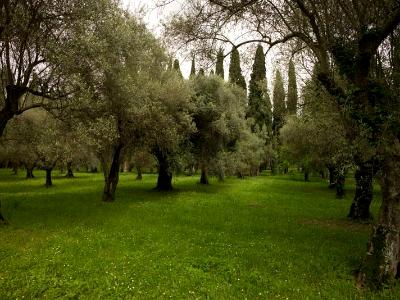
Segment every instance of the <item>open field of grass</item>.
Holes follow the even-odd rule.
[[[101,174],[78,173],[76,179],[54,178],[54,188],[44,188],[44,174],[37,171],[35,180],[24,180],[24,174],[15,176],[8,170],[0,170],[0,196],[3,202],[4,214],[10,222],[9,226],[0,227],[0,299],[65,298],[100,299],[161,298],[186,299],[400,299],[400,286],[376,294],[355,289],[352,271],[357,268],[365,252],[370,226],[348,222],[345,218],[353,195],[352,186],[348,186],[345,200],[335,200],[334,191],[327,189],[327,183],[314,177],[310,183],[304,183],[301,176],[263,176],[241,180],[232,178],[223,183],[211,180],[211,186],[199,186],[197,177],[178,177],[174,179],[175,192],[163,193],[152,191],[156,180],[156,175],[145,175],[143,182],[136,182],[134,174],[121,174],[116,203],[104,203],[100,202],[103,182]],[[376,191],[373,211],[376,216],[380,195]]]

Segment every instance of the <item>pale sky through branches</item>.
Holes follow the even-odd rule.
[[[165,1],[165,2],[169,3],[161,7],[156,4],[161,2],[158,0],[122,0],[122,6],[141,18],[152,32],[158,37],[162,37],[163,27],[163,23],[172,15],[179,12],[185,0],[177,0]],[[274,74],[277,67],[281,70],[283,77],[286,78],[286,74],[287,66],[281,62],[286,63],[286,59],[279,54],[278,47],[271,49],[266,58],[268,86],[271,93]],[[257,45],[251,45],[247,47],[241,47],[239,50],[241,54],[242,62],[242,69],[247,81],[250,79],[251,68],[254,57],[255,47]],[[184,56],[183,51],[178,51],[172,55],[174,55],[179,59],[182,72],[185,78],[188,78],[190,73],[191,57]],[[236,32],[229,32],[229,34],[235,43],[239,41],[241,35]],[[225,61],[225,73],[227,78],[228,71],[229,57]],[[307,77],[307,74],[299,74],[301,71],[297,68],[297,73],[300,78]],[[243,54],[245,52],[249,52],[252,54],[245,57]],[[177,50],[170,47],[169,50]],[[227,47],[225,51],[231,51]],[[264,47],[265,51],[267,48],[265,45]],[[197,68],[199,67],[199,63],[197,63]],[[301,81],[298,85],[302,85]]]

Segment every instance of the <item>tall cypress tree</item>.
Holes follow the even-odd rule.
[[[284,123],[284,118],[286,113],[285,94],[283,79],[279,70],[277,70],[275,75],[275,79],[273,93],[273,122],[272,126],[273,132],[277,137],[279,135],[279,131],[282,127]]]
[[[269,96],[267,89],[266,74],[265,59],[263,48],[260,44],[256,51],[251,78],[249,84],[249,100],[248,117],[254,118],[256,124],[260,129],[265,126],[268,132],[272,132],[272,117],[271,104]]]
[[[224,55],[223,50],[224,49],[220,48],[217,55],[216,68],[216,75],[221,76],[224,80]]]
[[[298,95],[296,78],[294,62],[291,59],[289,63],[288,78],[288,85],[287,104],[287,108],[288,114],[294,115],[297,113],[297,109]]]
[[[246,90],[246,82],[243,75],[241,73],[240,60],[240,56],[237,48],[233,47],[231,54],[231,59],[229,69],[229,81],[234,84],[236,84]]]
[[[180,67],[179,60],[177,59],[174,60],[173,68],[177,73],[179,76],[183,78],[182,73]]]
[[[191,67],[190,78],[191,78],[196,75],[195,61],[195,57],[193,55]]]

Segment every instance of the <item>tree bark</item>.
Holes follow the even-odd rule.
[[[329,188],[332,189],[336,187],[336,172],[335,167],[331,166],[326,167],[328,168],[329,174]]]
[[[400,225],[400,157],[396,157],[395,159],[391,159],[384,164],[382,172],[381,184],[382,194],[382,203],[377,224],[374,227],[368,245],[368,251],[357,278],[357,282],[359,286],[368,286],[374,288],[379,289],[387,284],[391,284],[400,277],[400,232],[399,234]]]
[[[53,168],[54,167],[49,167],[45,169],[46,173],[46,182],[45,186],[48,188],[52,186],[53,185],[52,182],[52,174],[51,176]]]
[[[5,219],[2,214],[1,207],[1,199],[0,201],[0,224],[7,224],[6,220]]]
[[[304,176],[304,180],[305,182],[309,182],[309,170],[305,168],[304,170],[303,168]]]
[[[137,175],[136,179],[137,181],[141,181],[142,179],[142,170],[140,166],[138,166],[136,167],[137,171]]]
[[[68,161],[67,164],[67,173],[65,177],[70,178],[74,178],[74,176],[72,168],[72,161]]]
[[[373,197],[373,182],[374,172],[372,163],[368,162],[366,163],[358,164],[358,168],[355,173],[356,187],[355,195],[349,211],[348,218],[355,220],[364,221],[368,221],[372,219],[372,216],[370,212],[370,205],[372,201]]]
[[[26,179],[33,179],[34,177],[33,171],[34,167],[32,166],[27,166],[26,169]]]
[[[208,174],[206,165],[204,164],[202,164],[201,169],[201,171],[200,184],[207,185],[209,184]]]
[[[116,146],[113,154],[111,166],[110,167],[108,171],[104,164],[103,169],[105,181],[104,189],[103,194],[103,201],[106,202],[111,202],[115,201],[115,194],[119,179],[119,172],[120,160],[121,152],[123,147],[122,144],[118,144],[120,145]]]
[[[345,184],[345,177],[344,172],[340,171],[339,171],[337,175],[336,182],[336,196],[339,200],[340,199],[344,198],[345,194],[344,186]]]
[[[158,176],[157,185],[155,189],[159,191],[169,191],[173,189],[172,184],[172,172],[171,172],[167,154],[163,153],[160,149],[156,148],[153,152],[157,159],[158,163]]]

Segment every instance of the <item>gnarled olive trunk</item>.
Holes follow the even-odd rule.
[[[1,199],[0,202],[0,224],[6,224],[5,218],[3,216],[1,210]]]
[[[20,98],[25,94],[25,89],[14,85],[6,85],[6,96],[4,100],[4,104],[2,109],[0,111],[0,137],[1,137],[8,122],[10,120],[18,113],[18,106]],[[1,212],[1,200],[0,203],[0,223],[6,223],[6,222]]]
[[[208,177],[207,166],[204,164],[202,164],[201,167],[201,171],[200,184],[208,185],[209,183]]]
[[[123,147],[120,143],[118,146],[116,146],[113,152],[111,165],[108,169],[107,162],[103,161],[102,160],[104,177],[105,181],[103,193],[103,202],[113,202],[115,199],[115,194],[119,179],[119,169],[121,152]]]
[[[380,288],[387,284],[393,283],[395,279],[400,277],[400,183],[400,157],[396,157],[391,159],[384,164],[382,171],[381,187],[382,191],[382,203],[377,224],[373,228],[372,234],[369,241],[367,254],[358,275],[358,284],[362,286],[366,285],[373,288]]]
[[[142,170],[140,166],[138,166],[136,167],[137,171],[137,175],[136,180],[138,181],[142,180]]]
[[[304,180],[305,182],[309,182],[309,172],[308,168],[304,168],[303,170],[304,174]]]
[[[345,192],[344,188],[345,184],[345,176],[343,172],[338,172],[336,180],[336,186],[335,184],[336,190],[336,197],[340,199],[341,199],[345,196]]]
[[[34,167],[32,166],[26,166],[26,179],[33,179],[34,177],[33,171]]]
[[[328,166],[327,169],[328,167],[329,175],[329,188],[332,189],[336,187],[336,171],[334,166]]]
[[[74,176],[72,168],[72,161],[68,161],[67,164],[67,172],[66,177],[69,178],[74,178]]]
[[[52,182],[52,173],[53,167],[47,167],[46,169],[45,167],[46,175],[46,181],[45,185],[47,188],[52,186],[53,185]]]
[[[173,189],[172,184],[172,173],[168,159],[168,158],[167,154],[162,151],[158,148],[156,148],[153,152],[158,162],[158,174],[157,185],[155,189],[161,191],[168,191]]]
[[[370,211],[370,205],[372,201],[373,197],[373,183],[374,171],[372,163],[368,162],[366,163],[358,164],[358,168],[355,173],[356,189],[354,198],[349,211],[348,218],[355,220],[367,221],[373,218],[372,217]]]

